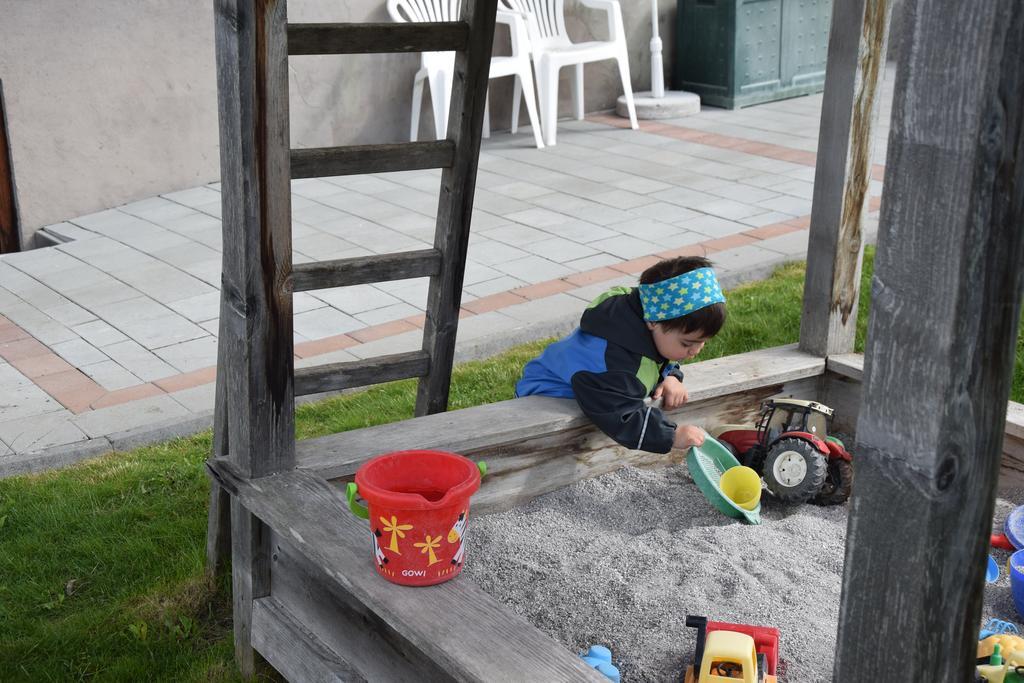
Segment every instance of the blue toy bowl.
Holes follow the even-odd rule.
[[[1024,550],[1019,550],[1010,556],[1010,575],[1011,587],[1015,606],[1019,615],[1024,616]]]
[[[986,580],[988,583],[992,583],[998,580],[999,574],[998,566],[993,558],[990,554],[988,557],[986,575]]]
[[[1004,524],[1004,533],[1013,546],[1019,550],[1024,548],[1024,505],[1015,508],[1007,517]]]

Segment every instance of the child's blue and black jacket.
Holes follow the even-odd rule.
[[[676,425],[664,418],[661,410],[645,405],[644,399],[650,396],[662,378],[671,375],[682,381],[683,375],[677,364],[659,355],[644,318],[638,290],[627,287],[616,287],[600,295],[583,314],[580,324],[569,336],[548,346],[540,356],[526,364],[522,378],[516,385],[516,396],[542,395],[576,399],[581,409],[602,431],[621,445],[650,452],[666,453],[672,449]]]

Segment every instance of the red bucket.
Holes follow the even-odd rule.
[[[358,516],[369,520],[373,539],[374,565],[381,577],[401,585],[422,586],[440,583],[455,577],[463,569],[464,543],[470,498],[478,489],[486,466],[459,455],[440,451],[412,450],[396,452],[376,457],[363,464],[356,473],[354,483],[349,483],[347,493],[350,509]],[[365,499],[367,508],[354,501],[357,494]]]

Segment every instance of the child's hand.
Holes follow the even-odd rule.
[[[671,410],[682,406],[688,399],[688,392],[684,385],[676,377],[670,376],[664,379],[656,388],[653,395],[653,399],[663,398],[662,406],[664,409]]]
[[[674,448],[685,449],[694,446],[699,446],[703,445],[705,438],[705,432],[698,427],[691,425],[677,425],[675,432],[675,436],[673,446]]]

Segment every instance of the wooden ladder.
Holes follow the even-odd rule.
[[[466,259],[497,0],[464,0],[459,21],[430,23],[287,24],[285,0],[215,0],[223,211],[223,278],[214,425],[213,457],[229,456],[245,477],[256,478],[295,467],[294,397],[414,377],[419,378],[416,415],[446,411]],[[291,55],[456,51],[452,101],[446,140],[290,150],[288,130],[288,60]],[[433,249],[293,265],[291,245],[291,179],[443,168]],[[430,277],[422,350],[294,370],[292,293],[417,277]],[[207,550],[209,570],[218,571],[230,546],[233,554],[237,645],[248,647],[247,633],[239,633],[239,601],[259,597],[266,579],[261,524],[212,482]]]

